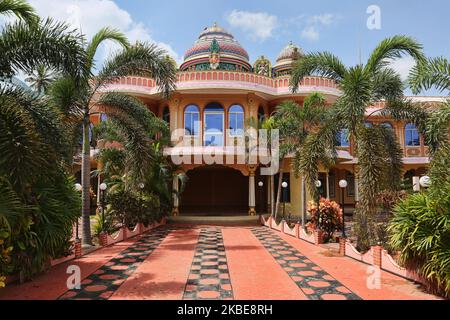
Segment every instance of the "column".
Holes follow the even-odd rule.
[[[357,167],[356,166],[354,170],[355,184],[355,202],[359,202],[359,168]]]
[[[255,174],[256,168],[250,168],[249,179],[249,215],[252,216],[256,216],[256,211],[255,206],[256,208],[255,188]]]
[[[173,197],[173,206],[172,215],[175,216],[179,216],[179,199],[178,195],[179,187],[179,181],[178,176],[174,176],[173,181],[173,188],[174,192]]]
[[[329,199],[330,199],[330,189],[329,176],[329,172],[327,172],[326,175],[326,198]]]

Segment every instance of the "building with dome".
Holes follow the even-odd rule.
[[[246,150],[239,147],[250,119],[259,119],[270,116],[280,103],[288,99],[302,105],[305,97],[314,92],[321,92],[331,105],[341,94],[336,84],[330,79],[312,76],[304,79],[297,93],[293,94],[289,87],[290,73],[295,62],[302,58],[304,54],[301,48],[291,42],[281,49],[275,62],[262,56],[252,60],[242,45],[224,28],[215,24],[202,31],[192,47],[187,50],[177,75],[177,90],[168,101],[161,98],[154,80],[140,77],[127,77],[110,87],[115,90],[131,94],[141,99],[151,111],[169,123],[172,134],[172,147],[166,149],[165,153],[189,178],[186,188],[180,198],[175,199],[174,215],[253,215],[269,211],[275,200],[275,189],[278,179],[278,175],[264,175],[261,170],[269,166],[263,156],[252,162],[245,158]],[[343,191],[345,206],[351,209],[358,200],[358,184],[354,176],[356,161],[353,156],[353,148],[343,129],[340,139],[339,161],[337,165],[329,171],[323,170],[320,174],[322,195],[338,202]],[[370,110],[370,122],[384,124],[394,130],[404,150],[404,161],[406,176],[418,176],[425,174],[429,161],[427,148],[414,125],[385,118],[375,111],[382,106],[381,102]],[[290,159],[285,163],[284,178],[287,183],[285,199],[288,203],[287,210],[291,215],[299,215],[306,210],[308,195],[301,178],[297,178],[292,172]],[[350,183],[345,192],[339,188],[338,182],[344,178]],[[442,98],[413,98],[427,103],[442,101]],[[175,179],[172,186],[177,190],[179,181]]]

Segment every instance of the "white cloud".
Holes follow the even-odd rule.
[[[102,27],[109,27],[117,29],[121,31],[128,37],[131,42],[139,41],[148,41],[156,44],[163,48],[179,63],[182,58],[172,49],[170,45],[165,43],[156,41],[152,38],[151,33],[142,23],[133,20],[130,14],[126,10],[122,9],[112,0],[30,0],[29,2],[33,5],[40,16],[44,18],[51,17],[59,21],[64,21],[75,27],[80,29],[86,36],[89,41]],[[110,43],[102,48],[97,57],[100,63],[111,54],[116,47]]]
[[[328,14],[315,15],[309,18],[309,22],[312,24],[316,24],[329,25],[335,22],[338,18],[338,16],[334,14],[326,13]]]
[[[317,41],[320,37],[318,30],[313,26],[309,26],[309,27],[304,28],[301,33],[301,37],[312,41]]]
[[[239,28],[250,35],[252,39],[263,41],[273,36],[273,30],[277,27],[278,23],[278,19],[276,16],[263,12],[253,12],[233,10],[232,12],[226,15],[226,19],[231,26],[234,27]]]
[[[316,41],[320,39],[320,34],[323,28],[328,27],[336,23],[341,18],[338,14],[324,13],[325,14],[311,15],[300,15],[296,17],[290,18],[287,23],[288,29],[292,25],[298,28],[301,28],[300,36],[305,39],[312,41]]]
[[[394,60],[390,65],[391,68],[398,72],[401,77],[403,81],[407,79],[409,74],[411,70],[416,64],[415,60],[411,57],[410,56],[406,56],[399,59]]]

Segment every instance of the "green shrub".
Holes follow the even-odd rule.
[[[110,212],[114,217],[118,221],[130,228],[134,227],[137,223],[143,223],[146,227],[161,217],[160,212],[160,205],[159,200],[154,194],[145,194],[129,190],[119,190],[113,193],[112,193],[107,196],[107,202],[110,208]]]
[[[435,201],[426,193],[412,194],[407,198],[399,203],[394,209],[394,216],[388,228],[390,235],[390,243],[392,247],[400,252],[401,263],[406,266],[417,269],[419,273],[429,281],[429,288],[433,291],[450,297],[450,195],[445,199],[440,198],[439,202]]]
[[[308,212],[311,217],[311,223],[313,228],[316,228],[320,218],[320,224],[321,228],[324,232],[324,241],[328,242],[333,239],[333,236],[335,232],[342,229],[343,216],[343,212],[339,205],[335,202],[324,198],[320,198],[319,207],[317,207],[317,203],[313,201],[310,202]]]

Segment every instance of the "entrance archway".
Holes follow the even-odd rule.
[[[189,171],[187,175],[189,179],[180,200],[180,215],[186,215],[209,216],[238,216],[247,215],[248,211],[248,201],[249,197],[248,188],[248,177],[244,176],[240,171],[230,168],[221,166],[205,166]]]

